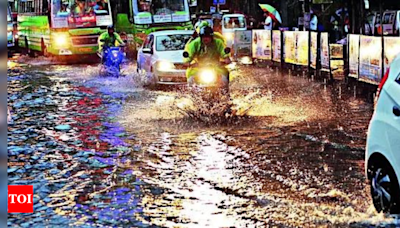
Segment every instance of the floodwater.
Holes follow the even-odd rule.
[[[55,226],[104,227],[362,227],[379,226],[396,227],[400,223],[387,215],[375,213],[364,176],[364,150],[367,126],[372,114],[372,105],[357,97],[342,84],[330,86],[301,77],[279,76],[269,68],[241,67],[234,72],[235,78],[231,85],[232,114],[226,115],[213,115],[217,106],[211,108],[184,88],[169,87],[154,91],[142,87],[142,76],[135,75],[133,64],[126,67],[126,77],[117,79],[97,77],[98,67],[93,65],[48,65],[44,59],[40,64],[13,66],[9,74],[9,102],[13,116],[13,123],[9,125],[8,141],[9,153],[9,184],[33,184],[35,191],[33,214],[9,214],[8,225],[14,227]]]

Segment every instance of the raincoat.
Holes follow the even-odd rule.
[[[226,47],[223,40],[214,38],[211,44],[207,46],[203,44],[200,37],[199,37],[194,40],[186,45],[185,51],[188,51],[189,57],[184,59],[184,63],[189,63],[195,60],[196,61],[201,64],[201,63],[210,62],[219,63],[220,59],[229,57],[229,54],[225,54],[224,48]],[[195,75],[198,71],[198,69],[193,67],[189,67],[186,72],[186,75],[188,79]],[[225,75],[229,74],[225,67],[220,67],[216,70],[221,74]]]
[[[99,48],[99,52],[102,53],[103,47],[103,45],[105,45],[109,47],[115,47],[120,45],[124,43],[119,34],[115,32],[114,31],[114,35],[112,36],[109,35],[108,32],[104,32],[106,33],[101,34],[98,39]],[[101,40],[105,40],[105,42],[99,41]]]

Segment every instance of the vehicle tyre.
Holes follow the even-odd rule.
[[[368,178],[369,178],[371,194],[374,206],[378,212],[390,213],[395,214],[400,213],[400,191],[397,178],[394,171],[389,162],[385,161],[379,161],[369,166],[368,173]]]

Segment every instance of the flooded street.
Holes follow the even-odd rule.
[[[375,212],[364,175],[364,152],[368,124],[373,112],[373,105],[357,97],[342,84],[327,85],[299,76],[280,76],[270,69],[255,66],[241,67],[233,73],[234,79],[231,84],[232,114],[221,116],[212,115],[207,105],[182,87],[172,87],[150,90],[142,86],[142,76],[137,75],[135,66],[125,66],[126,77],[118,78],[99,78],[97,65],[77,65],[73,66],[53,65],[44,63],[27,65],[11,64],[8,77],[8,101],[14,121],[8,127],[8,185],[34,185],[34,214],[9,214],[8,225],[23,227],[53,227],[60,226],[89,227],[365,227],[378,226],[397,227],[400,223],[392,218]]]

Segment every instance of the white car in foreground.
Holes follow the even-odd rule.
[[[146,73],[151,82],[148,84],[181,84],[186,83],[186,69],[183,63],[183,54],[186,43],[191,37],[194,31],[182,30],[169,30],[167,31],[160,31],[149,34],[142,47],[138,52],[137,65],[139,73]]]
[[[374,205],[378,212],[388,212],[394,214],[400,213],[400,122],[400,54],[391,64],[389,71],[385,75],[379,87],[377,98],[376,108],[369,127],[368,133],[366,153],[366,161],[365,166],[366,170],[366,174],[370,184],[372,197]]]

